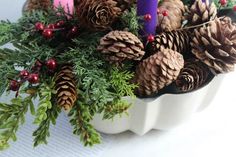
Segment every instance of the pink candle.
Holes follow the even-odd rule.
[[[55,8],[62,7],[63,7],[66,13],[73,14],[74,10],[74,0],[54,0],[54,3],[53,4]]]

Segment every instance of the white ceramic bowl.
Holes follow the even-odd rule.
[[[196,112],[201,111],[205,108],[210,104],[219,88],[224,77],[224,75],[219,75],[212,80],[208,85],[196,91],[190,93],[180,94],[166,94],[161,96],[157,98],[139,99],[132,100],[128,97],[124,99],[127,99],[134,103],[128,112],[129,114],[128,116],[124,115],[122,117],[118,116],[111,120],[102,120],[102,115],[96,115],[92,123],[95,128],[99,131],[103,133],[111,134],[115,134],[123,132],[129,130],[139,135],[143,135],[152,129],[164,130],[168,130],[173,128],[179,125],[187,120]]]

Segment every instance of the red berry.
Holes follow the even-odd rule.
[[[73,34],[76,34],[78,31],[78,27],[74,26],[71,30],[72,35]]]
[[[10,83],[10,85],[9,89],[13,91],[18,91],[20,87],[20,83],[19,82],[15,80],[11,80]]]
[[[227,0],[220,0],[220,4],[223,6],[224,6],[228,3]]]
[[[47,68],[51,71],[53,71],[57,68],[57,64],[56,60],[52,59],[48,59],[50,60],[47,60],[46,64]]]
[[[236,11],[236,4],[233,8],[234,11]]]
[[[40,22],[37,22],[35,25],[35,29],[38,31],[40,31],[44,30],[44,24]]]
[[[22,70],[20,73],[20,77],[24,79],[25,79],[29,76],[29,72],[26,70]]]
[[[28,80],[31,84],[35,84],[39,83],[39,75],[34,73],[32,74],[30,74],[28,78]]]
[[[48,25],[47,25],[46,29],[49,29],[54,30],[55,28],[55,24],[50,24]]]
[[[165,9],[162,13],[163,16],[168,16],[168,11],[166,10]]]
[[[61,20],[62,21],[59,21],[55,24],[56,28],[61,28],[63,25],[64,27],[65,21]]]
[[[145,16],[144,14],[144,18],[146,21],[150,21],[152,17],[150,14],[146,14]]]
[[[49,29],[44,29],[42,34],[45,38],[50,39],[53,37],[53,31]]]
[[[147,39],[149,42],[153,42],[155,39],[153,35],[149,35]]]

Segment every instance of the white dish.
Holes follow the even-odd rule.
[[[208,85],[196,91],[190,93],[180,94],[166,94],[161,96],[157,98],[139,99],[131,100],[129,97],[125,98],[134,103],[128,112],[129,114],[128,116],[124,115],[121,117],[117,116],[112,120],[102,120],[102,115],[96,115],[92,123],[95,128],[99,131],[103,133],[111,134],[115,134],[123,132],[129,130],[139,135],[143,135],[149,131],[153,129],[162,130],[168,130],[173,128],[190,119],[192,115],[196,112],[201,111],[206,108],[210,104],[217,92],[225,75],[219,75],[214,78]]]

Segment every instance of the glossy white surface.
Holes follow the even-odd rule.
[[[202,110],[209,105],[214,98],[224,78],[224,75],[219,75],[212,80],[208,85],[201,89],[190,93],[182,94],[165,94],[158,98],[146,99],[139,99],[131,100],[127,98],[133,104],[131,108],[128,112],[129,116],[118,116],[111,120],[103,120],[101,115],[97,115],[94,120],[93,123],[96,129],[104,133],[113,134],[123,132],[129,130],[139,135],[143,135],[152,129],[163,130],[169,130],[181,124],[189,119],[196,112]]]

